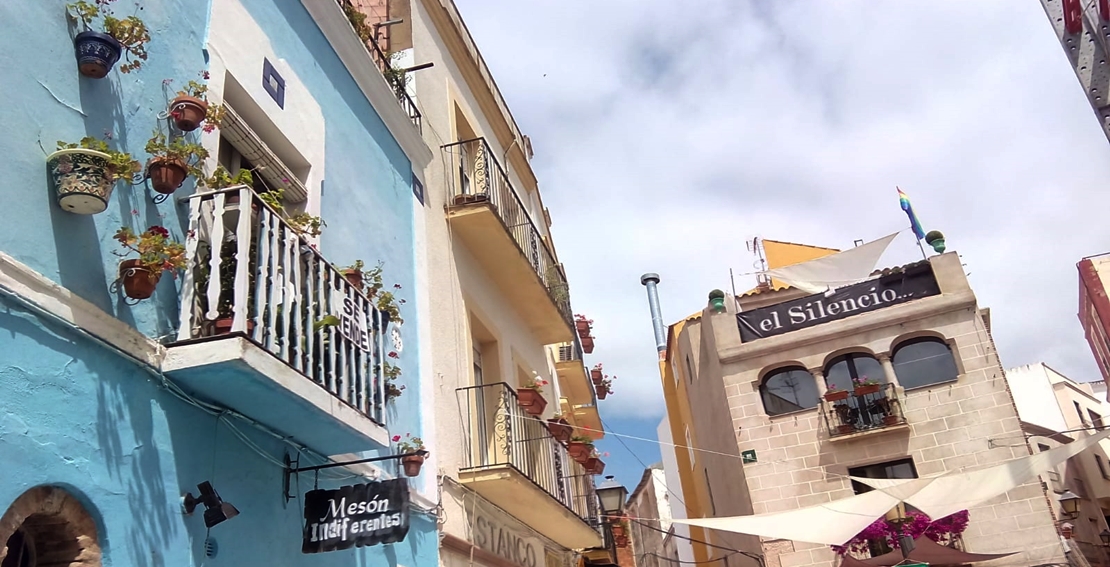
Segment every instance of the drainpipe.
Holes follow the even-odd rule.
[[[659,275],[654,273],[647,273],[641,276],[641,284],[647,288],[649,306],[656,343],[657,350],[663,358],[666,348],[666,335],[662,318],[657,286],[660,281]]]

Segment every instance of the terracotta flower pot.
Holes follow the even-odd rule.
[[[181,186],[188,174],[188,170],[184,162],[180,159],[161,156],[152,159],[147,166],[147,175],[154,190],[162,194],[172,194]]]
[[[873,384],[871,385],[865,385],[856,387],[854,390],[855,395],[858,396],[866,395],[875,393],[880,390],[880,386],[877,384]]]
[[[174,119],[176,126],[181,130],[185,132],[191,132],[197,129],[205,119],[208,107],[208,103],[201,99],[194,97],[182,95],[176,98],[171,101],[170,108],[170,112]]]
[[[611,525],[612,535],[616,538],[621,538],[626,536],[623,524],[615,523]]]
[[[602,385],[598,384],[599,385],[595,385],[595,392],[598,399],[602,400],[606,399],[608,393],[608,388]]]
[[[594,349],[594,339],[591,337],[583,337],[581,340],[583,351],[587,354],[591,354]]]
[[[152,296],[161,277],[161,272],[155,273],[143,266],[140,260],[134,259],[122,261],[119,267],[119,273],[125,294],[132,299],[146,299]]]
[[[592,369],[590,372],[592,382],[596,386],[600,385],[604,377],[604,376],[601,370]]]
[[[577,332],[580,338],[583,338],[589,336],[590,328],[590,323],[586,321],[576,320],[575,323]]]
[[[230,334],[233,323],[233,317],[226,317],[215,320],[216,335]],[[247,320],[247,330],[248,334],[253,332],[255,325],[254,320]]]
[[[845,390],[840,391],[836,391],[828,392],[824,395],[825,400],[830,402],[843,400],[847,399],[849,393]]]
[[[425,457],[422,455],[409,455],[401,458],[404,474],[408,477],[415,477],[419,475],[421,468],[425,461]]]
[[[597,457],[589,457],[583,464],[584,467],[587,473],[594,475],[601,475],[604,471],[606,464]]]
[[[547,426],[553,437],[554,437],[560,442],[566,444],[569,440],[572,433],[572,428],[565,420],[559,419],[549,419]]]
[[[567,444],[568,454],[576,461],[581,463],[590,457],[591,449],[591,445],[577,441],[572,441]]]
[[[363,274],[360,270],[350,269],[346,269],[342,271],[344,277],[350,285],[359,290],[363,290]]]
[[[78,62],[80,75],[95,79],[100,79],[106,76],[122,54],[122,47],[116,39],[107,34],[91,31],[86,31],[78,34],[74,39],[75,55]]]
[[[837,428],[838,434],[850,434],[854,432],[856,428],[852,425],[849,424],[845,425],[839,425]]]
[[[90,215],[103,212],[107,207],[114,185],[107,171],[109,156],[103,152],[79,148],[54,151],[47,159],[47,164],[57,195],[58,204],[62,209],[75,214]]]
[[[517,392],[518,396],[518,405],[531,415],[536,416],[541,415],[546,407],[547,402],[540,393],[536,390],[528,388],[523,388]]]

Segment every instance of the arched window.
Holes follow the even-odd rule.
[[[39,486],[29,490],[16,499],[0,519],[0,552],[4,558],[0,563],[1,567],[36,567],[40,565],[63,565],[87,567],[100,567],[100,551],[95,523],[80,503],[63,489],[50,486]]]
[[[849,353],[835,358],[825,367],[825,382],[829,389],[835,388],[841,390],[852,391],[855,384],[852,380],[872,380],[882,383],[886,382],[882,366],[877,359],[866,353]]]
[[[945,342],[936,338],[927,337],[909,340],[900,344],[893,351],[892,362],[899,384],[906,389],[917,388],[934,384],[953,381],[957,379],[959,371],[951,349]]]
[[[759,388],[766,414],[772,416],[814,408],[818,405],[819,399],[817,387],[813,375],[803,368],[795,366],[783,368],[769,373],[763,380]]]

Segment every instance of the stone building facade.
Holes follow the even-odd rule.
[[[686,380],[697,447],[705,450],[691,476],[704,482],[712,504],[706,515],[721,516],[787,511],[848,497],[867,489],[847,477],[910,478],[983,467],[1030,454],[991,335],[989,313],[979,307],[956,253],[947,253],[913,264],[877,272],[871,280],[824,294],[808,295],[794,288],[753,290],[720,313],[706,310],[671,337],[668,356],[687,368],[675,380]],[[1053,511],[1042,487],[1036,479],[969,511],[971,521],[960,539],[964,550],[985,553],[1020,552],[998,562],[999,566],[1065,562]],[[768,567],[796,567],[838,564],[837,557],[828,546],[736,535],[734,545],[760,547]]]

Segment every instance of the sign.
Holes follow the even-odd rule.
[[[757,462],[756,450],[746,450],[741,452],[742,462],[744,464]]]
[[[339,322],[338,327],[340,334],[346,338],[359,349],[370,352],[370,339],[372,332],[372,327],[365,311],[359,308],[353,297],[349,297],[342,289],[331,288],[331,305],[340,307]]]
[[[538,538],[523,536],[503,524],[480,512],[476,511],[473,515],[473,531],[472,538],[475,545],[522,567],[545,567],[545,548]]]
[[[830,294],[817,294],[737,314],[741,338],[745,342],[782,334],[925,297],[938,295],[940,291],[930,265],[926,263],[903,272],[882,277],[839,289]]]
[[[306,554],[333,551],[403,541],[409,529],[409,490],[406,478],[346,486],[334,490],[314,490],[306,493],[304,508],[305,524],[301,551]]]

